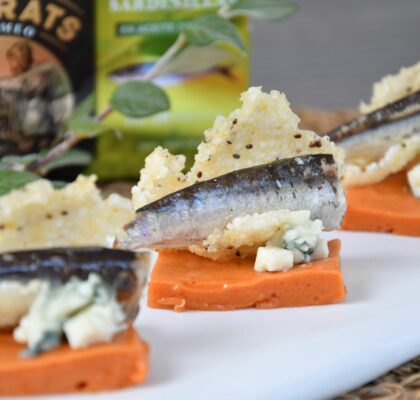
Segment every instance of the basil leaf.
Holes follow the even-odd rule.
[[[239,16],[247,16],[266,20],[277,21],[285,18],[297,12],[301,8],[297,4],[279,0],[238,0],[223,11],[225,16],[229,18]]]
[[[8,170],[0,170],[0,196],[4,195],[8,193],[13,190],[18,189],[36,180],[41,178],[37,175],[27,172]]]
[[[160,112],[167,111],[170,107],[170,102],[165,92],[158,86],[150,82],[143,82],[131,81],[119,86],[112,95],[110,102],[112,108],[126,116],[136,118],[143,118]]]
[[[241,51],[246,52],[245,46],[235,25],[230,21],[216,14],[206,14],[193,20],[183,28],[182,32],[187,40],[187,44],[199,46],[206,46],[216,42],[220,42],[229,43]]]

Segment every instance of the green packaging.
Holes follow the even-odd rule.
[[[176,153],[185,153],[191,160],[205,129],[211,126],[216,116],[229,113],[237,106],[240,93],[248,87],[249,69],[247,56],[224,44],[208,46],[192,46],[180,53],[153,82],[165,90],[171,102],[171,110],[142,119],[130,118],[114,112],[105,120],[106,125],[122,134],[105,134],[97,138],[95,156],[90,172],[97,173],[101,179],[137,178],[145,158],[156,146],[161,145]],[[97,113],[105,110],[112,94],[118,86],[128,81],[142,80],[153,65],[175,42],[181,28],[193,18],[216,10],[230,2],[217,0],[108,0],[96,2],[96,85]],[[246,45],[249,45],[248,23],[246,18],[237,18],[235,22]]]

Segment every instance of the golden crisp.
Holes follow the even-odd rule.
[[[412,93],[416,91],[420,90],[420,61],[418,63],[412,66],[400,69],[398,73],[394,75],[388,75],[383,78],[373,86],[373,92],[370,104],[366,104],[362,103],[360,107],[360,111],[366,114],[384,106]]]
[[[215,260],[228,260],[232,258],[239,257],[244,258],[257,253],[258,247],[263,246],[280,231],[289,226],[301,225],[310,220],[310,211],[306,210],[293,212],[286,210],[277,210],[259,214],[258,213],[236,218],[227,225],[224,230],[216,230],[200,245],[189,246],[189,250],[198,255]]]
[[[390,147],[382,158],[376,162],[372,162],[362,169],[360,166],[350,164],[346,165],[344,177],[343,181],[343,185],[347,187],[368,185],[380,182],[389,176],[402,170],[413,161],[420,152],[420,137],[414,136]]]
[[[48,180],[39,180],[31,183],[0,198],[0,252],[24,249],[64,246],[86,246],[93,245],[104,246],[111,245],[114,236],[122,230],[122,226],[133,218],[134,214],[130,201],[116,194],[111,195],[104,200],[95,184],[96,176],[79,176],[76,181],[59,190],[55,189]]]
[[[376,183],[381,181],[390,175],[400,171],[407,167],[420,153],[420,139],[419,135],[414,135],[390,147],[382,158],[363,167],[351,164],[346,164],[343,183],[346,187],[367,185]],[[370,105],[362,104],[360,108],[361,112],[368,113],[384,106],[420,89],[420,62],[412,66],[401,69],[398,74],[386,76],[380,81],[374,84],[372,97]]]
[[[302,130],[298,127],[300,119],[291,109],[285,95],[277,91],[265,93],[258,87],[252,87],[241,95],[242,107],[234,111],[227,117],[217,117],[213,126],[205,132],[203,142],[199,145],[194,164],[190,172],[185,175],[182,172],[185,166],[185,158],[171,155],[168,151],[158,147],[146,160],[146,167],[142,169],[138,185],[133,188],[133,204],[136,209],[177,190],[193,184],[197,181],[206,180],[240,169],[268,163],[274,160],[306,154],[327,153],[333,153],[339,166],[343,166],[344,156],[343,151],[337,147],[326,137],[320,137],[312,131]]]

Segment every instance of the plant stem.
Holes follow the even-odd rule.
[[[162,56],[144,76],[143,79],[145,81],[150,81],[159,76],[163,69],[168,63],[182,48],[186,43],[186,37],[181,33],[175,42]]]
[[[112,107],[108,105],[102,112],[95,117],[95,120],[98,121],[98,122],[103,120],[114,111]]]
[[[223,17],[222,18],[228,19],[232,16],[229,13],[229,7],[227,6],[222,6],[218,11],[219,16]]]
[[[44,157],[37,160],[29,164],[26,168],[27,171],[43,175],[44,169],[47,165],[62,155],[78,143],[80,139],[76,133],[72,132],[67,135],[65,139],[50,150]]]
[[[66,152],[77,144],[82,139],[74,132],[72,132],[66,136],[64,140],[51,149],[45,156],[29,164],[25,170],[42,175],[46,166],[53,161],[61,156]],[[160,74],[169,62],[182,48],[186,43],[186,37],[181,33],[175,42],[163,55],[143,77],[143,81],[150,81],[160,75]],[[113,112],[113,108],[111,106],[107,106],[102,112],[94,118],[98,121],[102,121]]]
[[[50,150],[44,157],[37,160],[27,165],[26,170],[30,172],[36,173],[43,176],[45,167],[50,163],[61,156],[77,144],[82,140],[75,132],[70,132],[62,141],[52,148]],[[100,121],[104,120],[105,118],[113,112],[113,107],[107,106],[102,112],[95,117],[95,120]]]

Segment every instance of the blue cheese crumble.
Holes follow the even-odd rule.
[[[329,254],[328,242],[319,236],[323,230],[323,225],[321,220],[310,220],[310,211],[301,211],[296,215],[296,219],[289,219],[288,223],[280,226],[278,232],[267,242],[266,246],[258,248],[254,269],[259,272],[270,271],[268,272],[281,271],[286,271],[290,269],[295,265],[302,264],[321,259],[327,258]]]
[[[125,329],[125,316],[121,306],[117,301],[113,292],[102,280],[97,274],[90,274],[87,280],[82,281],[77,278],[73,278],[63,285],[58,285],[48,282],[42,282],[41,287],[27,314],[21,319],[19,324],[14,331],[14,337],[16,341],[27,345],[26,356],[33,356],[58,346],[64,333],[71,348],[79,348],[88,346],[94,343],[110,341],[116,333]]]

